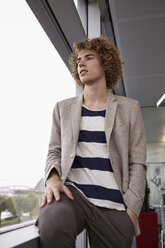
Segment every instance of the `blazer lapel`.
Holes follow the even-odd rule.
[[[115,96],[114,94],[113,96],[113,94],[109,92],[108,96],[106,109],[105,124],[105,132],[107,144],[108,148],[109,146],[110,138],[111,134],[114,124],[115,117],[117,108],[117,100]]]
[[[109,152],[111,152],[110,146],[112,143],[112,139],[110,143],[110,138],[114,125],[115,118],[117,109],[117,100],[116,96],[111,93],[110,92],[107,101],[106,113],[105,122],[105,133],[106,137],[107,145],[109,149]],[[121,181],[120,168],[119,168],[117,163],[114,164],[114,161],[112,159],[112,154],[109,154],[111,162],[112,167],[114,172],[114,177],[115,175],[116,182],[121,192],[122,192],[121,187]]]
[[[83,97],[83,94],[82,94],[76,98],[72,105],[71,109],[72,113],[71,112],[72,120],[72,127],[73,135],[74,145],[74,149],[76,150],[79,134],[80,127],[81,113]]]

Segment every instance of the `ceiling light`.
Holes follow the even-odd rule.
[[[165,93],[159,100],[157,103],[157,107],[165,107]]]

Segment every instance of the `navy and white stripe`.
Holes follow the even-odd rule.
[[[67,184],[70,184],[79,189],[89,201],[98,206],[103,207],[120,210],[125,210],[122,195],[118,188],[110,161],[109,156],[106,140],[104,127],[106,110],[96,111],[90,110],[83,106],[82,109],[81,123],[79,136],[76,154],[73,164],[68,176]]]

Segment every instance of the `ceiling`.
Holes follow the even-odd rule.
[[[165,1],[163,0],[116,0],[109,0],[110,9],[113,23],[116,40],[118,46],[124,63],[123,69],[124,71],[123,75],[125,91],[127,96],[139,100],[141,106],[156,106],[156,103],[165,92]]]
[[[123,71],[123,82],[126,96],[136,99],[139,101],[142,108],[142,112],[145,126],[148,143],[155,142],[165,142],[165,107],[156,107],[157,102],[165,92],[165,0],[159,0],[109,0],[109,4],[116,41],[118,47],[121,53],[121,57],[124,62]]]

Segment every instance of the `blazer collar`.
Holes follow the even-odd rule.
[[[72,124],[73,135],[74,145],[74,146],[76,150],[78,139],[80,127],[81,115],[82,106],[83,102],[83,92],[82,94],[76,97],[71,107]]]

